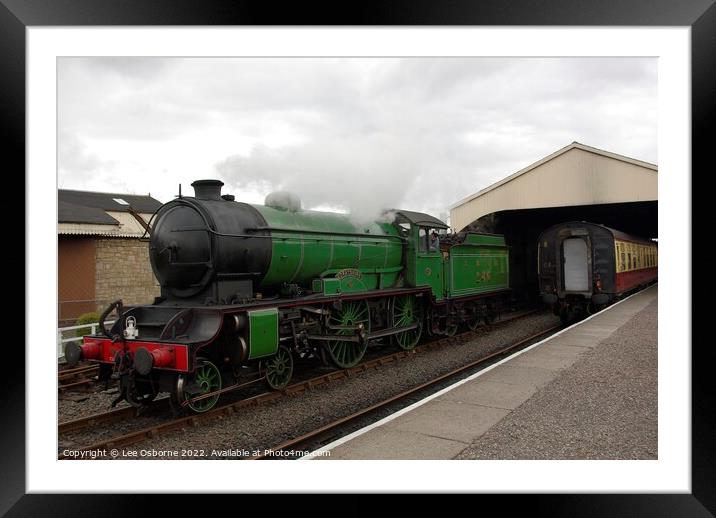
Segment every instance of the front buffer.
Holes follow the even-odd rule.
[[[122,311],[119,301],[107,309],[100,320],[101,334],[83,337],[83,344],[68,344],[65,355],[69,364],[75,364],[81,360],[100,363],[100,381],[115,379],[119,384],[120,393],[113,406],[123,399],[137,408],[151,401],[161,392],[168,392],[176,409],[203,412],[213,407],[221,394],[239,386],[239,373],[248,374],[257,380],[265,378],[270,373],[273,384],[279,389],[288,382],[292,373],[292,360],[283,354],[278,345],[278,312],[276,308],[269,308],[227,313],[221,308],[167,308],[159,306],[145,306]],[[109,312],[116,306],[122,316],[108,332],[102,323]],[[260,362],[263,362],[264,370],[259,374]],[[273,372],[270,366],[275,364],[278,372]]]

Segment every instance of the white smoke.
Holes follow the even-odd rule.
[[[232,156],[216,165],[217,170],[226,185],[225,191],[231,192],[249,189],[267,193],[275,191],[288,191],[299,196],[303,209],[309,209],[320,206],[346,210],[355,224],[366,224],[383,218],[386,210],[397,208],[413,209],[405,199],[411,179],[420,173],[420,166],[414,155],[414,148],[405,149],[404,143],[388,135],[365,136],[362,140],[333,138],[310,142],[304,145],[283,148],[278,151],[262,147],[255,147],[249,156]]]

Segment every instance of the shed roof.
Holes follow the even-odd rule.
[[[639,166],[658,171],[657,165],[635,159],[582,144],[575,141],[574,142],[512,174],[471,195],[464,198],[449,207],[451,209],[458,207],[523,175],[549,161],[573,149],[578,149]]]
[[[149,221],[151,216],[162,204],[149,196],[69,190],[58,190],[58,235],[86,235],[124,237],[138,237],[144,235],[144,226],[139,222],[138,217],[142,219],[145,223]]]
[[[147,195],[135,195],[119,193],[110,193],[74,190],[58,190],[58,201],[83,207],[100,209],[106,211],[111,211],[128,212],[130,205],[136,212],[143,213],[152,213],[162,205],[159,201]]]
[[[117,225],[120,223],[100,208],[79,205],[65,201],[61,199],[58,202],[58,222],[67,223],[81,223],[94,224]]]
[[[652,201],[657,201],[658,181],[658,169],[656,165],[574,142],[561,149],[483,189],[459,201],[451,207],[451,222],[454,228],[461,229],[485,215],[507,210],[517,210]]]

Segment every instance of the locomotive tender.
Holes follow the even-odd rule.
[[[136,407],[148,403],[160,392],[169,392],[173,406],[201,413],[213,407],[222,393],[262,379],[273,389],[283,389],[292,378],[294,358],[318,358],[344,369],[360,362],[369,344],[388,340],[401,349],[412,349],[424,333],[452,335],[463,321],[473,330],[482,322],[491,322],[509,297],[508,249],[501,235],[468,233],[449,236],[444,234],[438,247],[430,240],[430,232],[448,229],[443,222],[427,214],[402,210],[386,211],[380,220],[362,224],[345,214],[301,210],[300,200],[287,193],[271,193],[263,206],[236,202],[233,196],[220,194],[223,183],[217,180],[194,181],[195,197],[179,197],[158,208],[148,246],[153,271],[161,286],[161,295],[150,305],[124,308],[120,300],[111,304],[100,318],[101,333],[84,337],[82,344],[68,344],[65,355],[69,363],[88,360],[100,363],[100,379],[119,378],[120,397]],[[108,332],[103,321],[114,308],[119,316]]]
[[[576,315],[595,312],[626,294],[656,281],[658,276],[658,248],[655,242],[634,236],[597,224],[585,222],[566,222],[551,227],[543,231],[538,240],[538,272],[540,293],[544,302],[552,307],[555,314],[559,315],[564,324]]]

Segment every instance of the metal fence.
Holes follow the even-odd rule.
[[[74,323],[81,314],[93,312],[100,313],[113,301],[105,299],[88,299],[84,300],[58,300],[58,326],[68,326]]]
[[[87,324],[79,325],[58,328],[57,335],[57,357],[59,359],[64,357],[64,348],[66,343],[77,341],[81,341],[83,336],[89,334],[96,334],[99,324],[97,323],[91,323]],[[72,332],[73,335],[77,335],[76,330],[88,328],[90,331],[86,333],[81,333],[80,336],[72,336],[65,337],[64,333]],[[110,325],[114,323],[113,319],[112,321],[105,321],[105,325]]]

